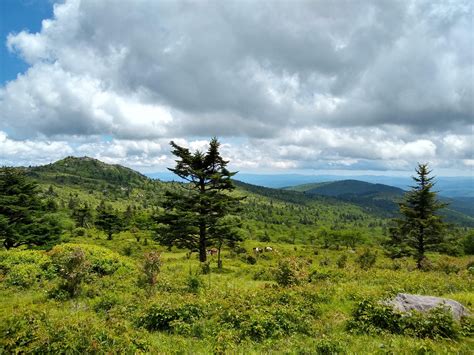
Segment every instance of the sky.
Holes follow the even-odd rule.
[[[314,174],[333,172],[387,174],[412,173],[418,162],[428,162],[439,175],[473,175],[474,71],[473,1],[393,0],[270,0],[210,0],[161,1],[157,0],[0,0],[0,41],[0,165],[35,165],[49,163],[69,155],[94,157],[110,163],[119,163],[144,172],[162,171],[174,164],[169,141],[202,151],[211,137],[217,136],[222,143],[221,150],[233,169],[245,172]]]

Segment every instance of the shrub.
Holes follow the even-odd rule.
[[[245,260],[248,264],[253,265],[257,263],[257,259],[253,256],[251,255],[247,255],[245,259]]]
[[[460,272],[461,268],[455,264],[449,262],[445,260],[442,261],[438,263],[438,270],[439,270],[447,274],[456,273],[456,274]]]
[[[144,276],[144,280],[147,285],[151,287],[155,286],[157,282],[157,276],[160,271],[160,268],[162,264],[161,260],[160,253],[156,251],[152,251],[144,254],[144,258],[143,262],[142,269]]]
[[[432,262],[426,257],[424,257],[420,262],[420,269],[423,271],[432,271],[434,268],[434,266]]]
[[[294,257],[290,257],[292,258],[287,258],[280,261],[275,274],[275,281],[281,286],[285,287],[289,287],[301,284],[305,280],[307,280],[308,276],[305,263],[302,261]]]
[[[112,322],[106,323],[96,317],[92,312],[76,312],[73,317],[66,316],[62,310],[55,310],[51,311],[41,310],[19,309],[0,322],[0,353],[13,354],[29,353],[40,354],[100,354],[141,353],[149,350],[149,346],[142,333],[128,328],[119,322]]]
[[[60,253],[55,253],[53,256],[53,261],[57,268],[59,276],[63,278],[63,282],[60,287],[68,293],[71,298],[77,295],[80,289],[80,285],[89,272],[90,265],[86,258],[85,252],[81,248],[77,247],[76,248]]]
[[[261,268],[256,271],[253,276],[253,280],[260,281],[270,281],[274,280],[274,270],[273,268],[269,268],[265,267],[267,268]]]
[[[211,271],[210,262],[208,261],[209,262],[204,262],[200,263],[201,273],[204,275],[206,275],[210,273]]]
[[[94,311],[98,313],[103,312],[107,312],[111,310],[119,301],[119,299],[117,295],[113,294],[105,294],[105,295],[96,299],[93,305],[93,307]]]
[[[340,341],[329,339],[323,339],[325,338],[318,340],[316,343],[316,354],[325,355],[329,355],[341,353],[345,353],[345,347],[342,345]]]
[[[91,267],[91,272],[101,275],[110,275],[116,272],[122,266],[128,269],[134,269],[134,265],[126,261],[118,254],[107,248],[85,244],[71,244],[68,243],[55,246],[49,253],[52,258],[56,254],[62,254],[75,249],[79,247],[83,250]]]
[[[123,248],[123,254],[126,256],[131,256],[133,252],[133,249],[131,245],[128,245]]]
[[[11,250],[7,252],[0,252],[0,272],[7,274],[13,268],[18,265],[22,265],[29,264],[34,265],[40,269],[43,276],[50,276],[53,272],[51,265],[51,259],[45,252],[36,250]]]
[[[370,249],[366,249],[356,260],[359,265],[363,270],[367,270],[373,267],[375,264],[377,257],[377,253],[375,252],[370,251]]]
[[[81,227],[77,227],[79,228],[75,228],[72,233],[74,235],[72,236],[79,237],[86,236],[87,233],[85,228]]]
[[[203,286],[203,282],[199,276],[197,275],[189,274],[186,280],[186,282],[188,291],[195,294],[199,293],[200,290]]]
[[[324,257],[319,263],[320,266],[329,266],[330,264],[330,260],[331,262],[330,258],[326,257]]]
[[[345,268],[345,267],[347,263],[348,258],[346,254],[343,254],[337,259],[336,263],[339,269],[340,268]]]
[[[391,306],[366,300],[362,300],[357,306],[352,315],[353,319],[348,322],[347,326],[349,330],[365,333],[377,333],[385,331],[390,333],[407,335],[422,338],[447,338],[456,339],[460,333],[459,327],[449,312],[441,305],[425,313],[414,311],[403,314],[393,310]]]
[[[467,271],[472,275],[474,275],[474,261],[470,262],[469,262],[466,267]]]
[[[465,236],[463,240],[463,245],[465,254],[468,255],[474,255],[474,232],[471,232],[471,233]]]
[[[204,311],[200,305],[190,303],[179,305],[174,307],[170,305],[156,304],[150,306],[138,320],[138,325],[143,327],[151,331],[168,331],[173,330],[173,324],[180,324],[182,327],[182,323],[191,324],[202,317],[204,315]]]
[[[34,264],[15,264],[17,265],[12,265],[9,271],[5,280],[7,284],[24,288],[27,288],[33,285],[39,278],[42,272],[38,266]]]

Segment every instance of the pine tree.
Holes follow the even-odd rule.
[[[58,242],[61,229],[54,214],[49,213],[40,198],[38,187],[34,181],[30,181],[21,170],[11,168],[0,168],[0,239],[6,249],[23,245],[50,246]]]
[[[170,191],[166,193],[165,212],[156,219],[160,224],[159,232],[156,239],[164,245],[170,246],[174,245],[183,248],[199,252],[199,261],[206,262],[206,248],[213,246],[220,247],[225,244],[232,244],[240,240],[239,234],[232,232],[238,224],[225,222],[233,219],[224,218],[238,211],[240,198],[232,196],[228,193],[235,188],[231,178],[237,173],[228,171],[226,167],[228,162],[223,159],[219,152],[220,144],[216,138],[212,138],[207,153],[198,151],[191,153],[188,149],[171,142],[172,152],[178,158],[175,168],[168,169],[188,182],[178,191]]]
[[[119,216],[117,211],[114,211],[111,206],[106,205],[104,201],[102,201],[97,208],[96,226],[107,234],[107,239],[112,240],[113,234],[119,232],[122,228],[122,221]]]
[[[444,233],[446,226],[441,217],[435,212],[447,206],[437,200],[437,192],[432,191],[434,184],[434,177],[429,176],[431,172],[428,168],[428,164],[418,164],[416,171],[416,176],[412,177],[417,185],[411,187],[410,191],[406,193],[404,201],[399,204],[400,210],[402,217],[394,220],[395,224],[390,230],[390,239],[387,243],[387,247],[393,256],[411,255],[415,257],[418,269],[422,268],[426,252],[438,250],[441,247],[444,240]]]
[[[73,209],[72,216],[75,221],[76,221],[76,226],[84,228],[89,227],[93,220],[93,216],[89,206],[86,201],[82,206],[78,206],[74,211]]]

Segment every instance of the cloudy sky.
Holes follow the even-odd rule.
[[[48,163],[69,155],[92,156],[108,162],[120,163],[145,172],[161,171],[174,163],[169,153],[169,140],[198,149],[213,135],[220,137],[224,155],[231,160],[232,168],[249,172],[304,172],[312,174],[330,171],[373,172],[379,174],[412,171],[416,162],[430,162],[437,172],[444,174],[472,175],[474,166],[473,150],[474,86],[473,1],[345,0],[224,1],[214,0],[159,1],[155,0],[2,0],[0,5],[2,28],[0,99],[0,164],[5,165],[28,165]]]

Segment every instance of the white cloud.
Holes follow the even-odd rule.
[[[437,165],[465,169],[472,153],[474,35],[472,31],[473,2],[415,1],[396,2],[232,1],[76,0],[66,0],[54,5],[54,18],[44,20],[39,33],[22,32],[8,35],[5,45],[30,65],[28,71],[0,88],[0,129],[8,133],[10,142],[59,143],[76,153],[145,166],[162,166],[169,158],[167,142],[172,139],[191,144],[192,149],[203,149],[205,140],[216,135],[231,143],[225,150],[239,169],[291,169],[326,166],[361,167],[365,169],[408,168],[418,161],[432,161]],[[112,138],[110,142],[99,141],[103,135]],[[66,140],[81,140],[80,144],[65,143]]]

